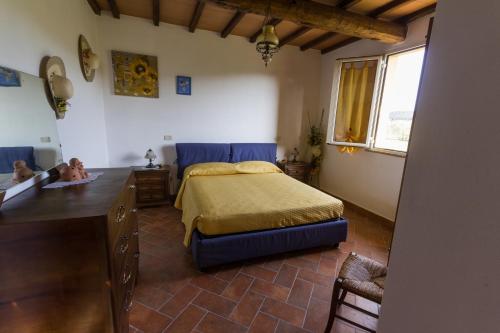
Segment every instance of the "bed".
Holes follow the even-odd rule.
[[[284,174],[275,166],[276,156],[276,144],[216,144],[178,143],[177,147],[178,179],[183,179],[176,202],[176,207],[183,210],[183,222],[186,227],[185,245],[191,248],[194,260],[199,269],[242,260],[297,250],[322,246],[336,246],[347,238],[347,221],[342,216],[343,205],[341,201],[302,183]]]

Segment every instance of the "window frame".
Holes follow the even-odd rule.
[[[375,120],[375,113],[378,103],[378,91],[380,88],[380,80],[383,70],[384,55],[377,55],[375,56],[354,57],[346,58],[340,58],[336,60],[336,72],[334,76],[334,80],[332,86],[332,90],[335,89],[336,93],[332,95],[332,102],[330,108],[328,124],[329,124],[327,132],[327,143],[334,145],[356,147],[369,149],[371,145],[371,141],[373,140],[373,124]],[[370,113],[367,131],[367,138],[365,143],[359,143],[336,141],[335,138],[335,126],[340,86],[340,81],[342,70],[341,70],[344,63],[350,63],[358,61],[373,61],[377,60],[377,67],[374,88],[374,95],[371,102]]]
[[[380,110],[384,89],[387,70],[387,64],[389,56],[397,54],[403,53],[417,49],[422,48],[427,52],[425,43],[388,52],[382,55],[344,58],[340,58],[336,59],[334,78],[332,86],[332,101],[330,105],[327,134],[327,144],[341,146],[347,146],[363,148],[367,151],[391,155],[401,157],[406,157],[407,152],[398,150],[375,147],[375,143],[380,114]],[[335,124],[337,109],[338,97],[340,82],[341,70],[343,63],[357,61],[369,61],[378,60],[377,73],[375,78],[374,95],[372,101],[372,105],[370,109],[370,114],[367,132],[367,138],[366,143],[358,143],[340,142],[334,140]]]
[[[376,117],[374,125],[372,131],[373,135],[371,138],[371,145],[366,149],[369,151],[403,157],[406,157],[407,151],[385,148],[375,147],[375,144],[380,117],[380,111],[385,85],[388,63],[388,58],[391,56],[411,51],[422,48],[427,52],[425,43],[419,45],[390,52],[386,53],[383,57],[383,71],[380,83],[380,91],[378,91],[376,113]],[[418,90],[420,89],[420,85],[421,75],[419,79],[419,84],[417,92],[417,99],[418,97]],[[421,71],[422,73],[424,63],[423,61]],[[413,123],[414,118],[413,116],[412,123]],[[425,53],[424,54],[424,60],[425,58]],[[416,107],[416,102],[414,107]],[[411,131],[410,134],[411,137]]]

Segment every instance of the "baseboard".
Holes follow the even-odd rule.
[[[346,207],[347,207],[366,217],[376,221],[392,229],[394,229],[394,221],[391,220],[377,214],[371,211],[357,205],[345,199],[338,195],[331,193],[330,192],[315,186],[315,188],[325,193],[335,197],[342,201]]]

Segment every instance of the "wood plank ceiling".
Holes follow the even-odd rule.
[[[95,14],[100,15],[102,10],[110,11],[114,18],[119,19],[121,14],[149,19],[157,26],[162,22],[184,26],[191,32],[201,29],[217,32],[221,38],[226,38],[229,34],[248,38],[253,43],[260,32],[265,16],[254,14],[259,11],[251,11],[238,5],[246,1],[202,0],[87,0]],[[358,20],[374,19],[367,23],[367,27],[380,22],[390,22],[405,26],[410,22],[435,10],[437,0],[314,0],[314,2],[333,7],[338,13],[347,15],[356,14],[354,18]],[[294,21],[280,18],[272,18],[273,23],[276,27],[276,31],[280,39],[280,47],[286,44],[297,46],[303,51],[310,49],[317,49],[324,53],[332,51],[361,39],[360,35],[341,33],[333,29],[329,31],[318,28],[319,24],[314,26],[297,24],[297,20]],[[288,6],[300,6],[305,9],[313,0],[288,0]],[[226,4],[237,4],[233,7]]]

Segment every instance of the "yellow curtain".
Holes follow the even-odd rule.
[[[377,61],[356,62],[343,63],[341,70],[334,135],[337,142],[342,142],[365,143],[367,138],[368,126],[375,83],[375,79],[377,67]],[[347,152],[351,153],[357,150],[357,147],[339,146],[340,152]]]

